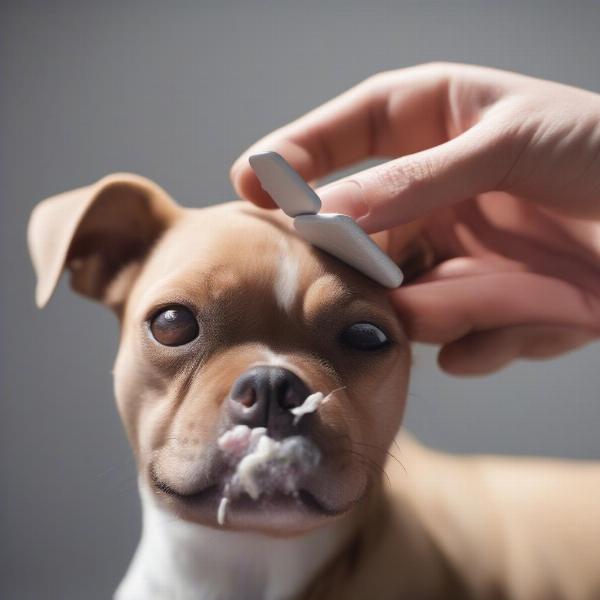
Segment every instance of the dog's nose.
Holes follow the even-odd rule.
[[[228,402],[230,416],[235,423],[247,425],[251,427],[267,427],[272,434],[282,434],[291,429],[293,421],[293,415],[289,410],[302,404],[311,391],[296,374],[285,368],[272,366],[260,366],[251,369],[242,374],[233,385]]]

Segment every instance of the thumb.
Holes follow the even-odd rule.
[[[338,212],[352,216],[367,233],[378,232],[416,219],[438,208],[497,188],[514,163],[513,150],[515,144],[505,143],[497,128],[479,123],[461,135],[445,143],[418,153],[401,157],[355,174],[324,187],[319,190],[324,212]]]

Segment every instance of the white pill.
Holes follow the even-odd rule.
[[[313,215],[300,215],[294,219],[294,226],[301,236],[315,246],[335,256],[385,287],[396,288],[402,283],[403,275],[400,269],[351,218],[345,215],[332,213]]]
[[[293,218],[301,214],[315,214],[321,209],[321,201],[315,192],[289,164],[278,154],[274,152],[266,152],[250,156],[249,161],[263,188],[287,215]]]

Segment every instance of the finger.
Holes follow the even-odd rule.
[[[418,66],[372,77],[314,110],[263,138],[248,149],[235,161],[229,174],[237,194],[262,206],[274,206],[273,202],[263,190],[248,163],[248,157],[254,153],[270,150],[280,153],[305,180],[310,181],[323,177],[336,170],[373,156],[395,156],[416,151],[442,142],[446,133],[442,117],[448,73],[444,69],[427,66]]]
[[[399,225],[426,215],[433,210],[497,188],[513,163],[514,144],[506,142],[496,123],[492,120],[479,123],[458,137],[435,147],[410,155],[402,157],[352,175],[319,191],[325,212],[340,212],[352,216],[369,234]]]
[[[527,266],[522,263],[496,255],[473,256],[461,256],[444,260],[426,271],[419,275],[418,280],[412,283],[420,285],[425,283],[438,282],[446,280],[471,277],[479,277],[483,275],[496,275],[500,273],[510,274],[511,273],[526,272]]]
[[[475,332],[526,324],[551,325],[561,325],[580,328],[600,333],[600,308],[598,300],[564,281],[550,277],[526,272],[494,273],[470,277],[463,277],[406,286],[393,291],[390,298],[411,339],[422,342],[446,345]]]
[[[531,359],[548,359],[578,348],[597,339],[598,335],[589,330],[563,326],[547,325],[520,325],[470,334],[443,347],[438,355],[438,363],[443,370],[454,375],[468,376],[489,374],[506,366],[513,361],[520,358]]]

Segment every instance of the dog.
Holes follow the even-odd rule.
[[[579,600],[600,598],[600,466],[592,462],[449,455],[424,447],[401,428],[411,364],[410,342],[383,289],[347,265],[303,242],[280,212],[262,210],[240,201],[199,209],[182,209],[157,183],[133,174],[113,174],[91,185],[46,200],[34,209],[27,234],[37,278],[36,302],[45,306],[64,269],[70,271],[73,290],[108,306],[120,320],[121,337],[113,375],[117,406],[136,459],[143,512],[142,539],[116,595],[116,600],[321,599],[558,599]],[[232,463],[222,442],[254,432],[270,451],[293,439],[311,447],[311,460],[301,453],[294,467],[261,480],[242,479],[241,462]],[[312,410],[295,414],[309,396],[328,399]],[[418,229],[408,233],[405,248],[418,247]]]

